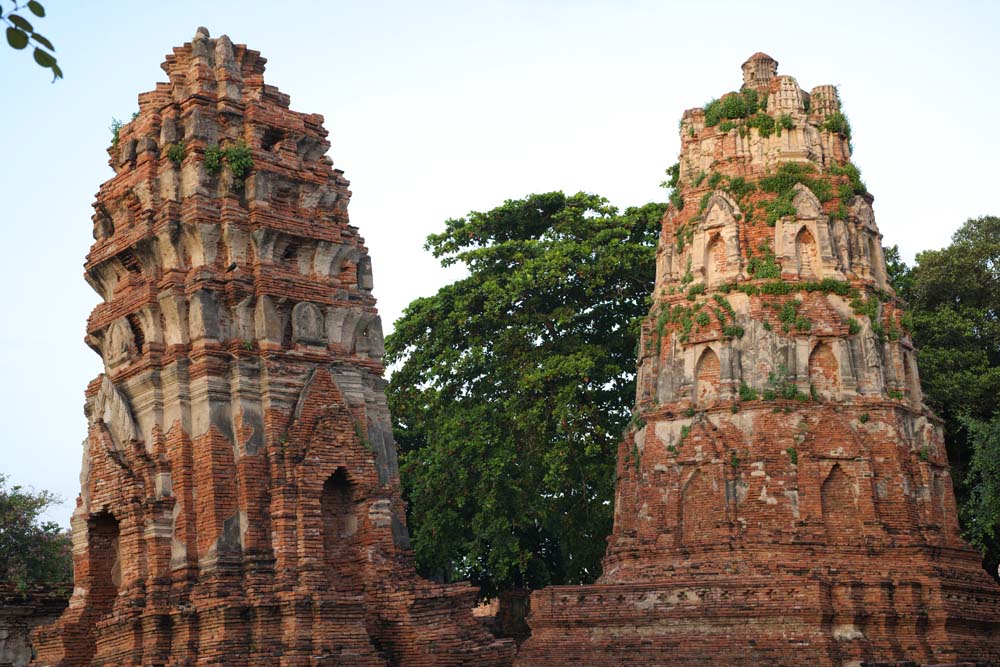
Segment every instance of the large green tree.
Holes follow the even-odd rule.
[[[945,437],[966,537],[983,551],[987,569],[994,573],[1000,560],[1000,475],[990,469],[1000,465],[1000,448],[997,443],[1000,415],[1000,218],[991,216],[968,220],[954,235],[949,247],[918,253],[914,267],[906,267],[893,247],[885,256],[894,286],[912,309],[912,334],[918,350],[918,361],[926,402],[945,420]]]
[[[554,192],[509,201],[494,209],[447,221],[445,231],[429,237],[426,247],[446,266],[464,264],[468,276],[410,304],[387,340],[387,363],[397,365],[387,391],[401,456],[401,475],[408,500],[417,561],[423,573],[448,579],[471,579],[486,597],[506,588],[592,581],[597,576],[611,522],[616,445],[633,405],[638,318],[646,313],[654,276],[654,255],[664,205],[652,204],[620,212],[597,195]]]
[[[15,485],[7,489],[5,476],[0,473],[0,583],[12,584],[21,591],[33,584],[51,585],[69,582],[72,578],[70,544],[69,536],[54,522],[41,522],[40,515],[57,500],[49,491],[34,492]]]

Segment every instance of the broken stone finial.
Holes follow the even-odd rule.
[[[752,88],[762,92],[766,92],[771,82],[777,74],[778,62],[765,53],[757,52],[745,61],[742,65],[744,83],[742,89]]]

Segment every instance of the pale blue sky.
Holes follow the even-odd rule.
[[[98,299],[82,279],[82,262],[90,244],[93,194],[111,174],[106,155],[111,117],[127,119],[137,107],[136,96],[166,77],[158,66],[172,47],[190,40],[199,24],[259,51],[269,60],[265,79],[291,95],[293,109],[324,114],[334,162],[352,182],[351,218],[368,242],[374,262],[375,289],[387,330],[406,304],[451,279],[421,247],[427,234],[440,230],[443,220],[533,192],[555,189],[596,191],[622,206],[664,199],[657,185],[678,154],[677,122],[683,110],[740,86],[740,64],[755,51],[767,52],[807,90],[818,84],[837,83],[854,129],[855,159],[876,199],[876,217],[888,245],[899,243],[907,260],[922,249],[941,247],[967,217],[1000,213],[997,184],[1000,10],[994,2],[466,2],[77,2],[46,0],[48,15],[35,26],[53,42],[66,79],[53,85],[27,54],[0,48],[3,89],[0,183],[4,204],[0,345],[0,410],[4,471],[13,482],[53,490],[67,499],[50,517],[66,524],[78,489],[83,389],[102,370],[99,358],[82,343],[86,316]]]

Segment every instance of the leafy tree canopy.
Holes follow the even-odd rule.
[[[388,395],[401,455],[401,475],[408,498],[417,561],[424,574],[450,579],[471,578],[488,597],[505,588],[591,581],[597,577],[611,523],[616,447],[633,402],[638,319],[646,313],[653,284],[655,250],[664,204],[650,204],[620,212],[599,195],[554,192],[509,201],[494,209],[447,221],[444,233],[429,236],[426,246],[444,265],[465,264],[468,276],[410,304],[387,340],[387,362],[398,366],[391,378]]]
[[[950,246],[917,254],[915,267],[910,268],[900,261],[896,248],[890,248],[886,257],[893,286],[912,308],[912,334],[918,350],[918,363],[926,401],[945,421],[945,435],[966,537],[984,551],[988,568],[992,573],[1000,561],[1000,541],[998,537],[1000,478],[988,472],[989,465],[1000,466],[1000,452],[995,434],[1000,413],[1000,218],[991,216],[968,220],[954,235]]]
[[[16,485],[6,488],[6,477],[0,474],[0,581],[14,584],[18,589],[23,590],[33,584],[57,584],[69,582],[72,578],[71,569],[70,539],[55,522],[39,522],[39,515],[58,499],[47,491],[33,492]]]

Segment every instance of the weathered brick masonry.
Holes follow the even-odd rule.
[[[32,629],[43,623],[51,622],[59,616],[66,607],[70,592],[68,584],[49,587],[36,587],[21,591],[9,584],[2,584],[0,588],[0,667],[23,667],[31,662],[32,650],[30,635]]]
[[[146,666],[509,665],[514,642],[496,640],[470,615],[476,591],[468,585],[439,585],[419,579],[413,570],[382,375],[382,332],[372,293],[371,263],[358,231],[347,222],[348,182],[331,164],[322,116],[290,111],[288,97],[263,81],[265,60],[256,52],[199,29],[192,43],[176,48],[163,65],[170,81],[139,97],[139,114],[121,129],[110,154],[116,176],[100,187],[93,217],[95,242],[85,264],[87,280],[103,298],[88,320],[86,341],[104,360],[106,372],[87,387],[82,488],[72,520],[75,590],[62,618],[35,633],[38,666]]]
[[[664,217],[652,307],[640,340],[636,421],[619,448],[614,527],[598,585],[547,588],[532,595],[531,638],[520,649],[517,665],[532,666],[856,665],[867,662],[942,664],[964,661],[1000,665],[1000,590],[980,567],[980,558],[961,540],[940,423],[922,403],[914,352],[900,305],[888,284],[870,197],[855,179],[835,88],[821,85],[807,94],[766,55],[758,53],[744,64],[744,89],[767,104],[762,116],[707,125],[703,109],[685,111],[680,129],[679,195]]]

